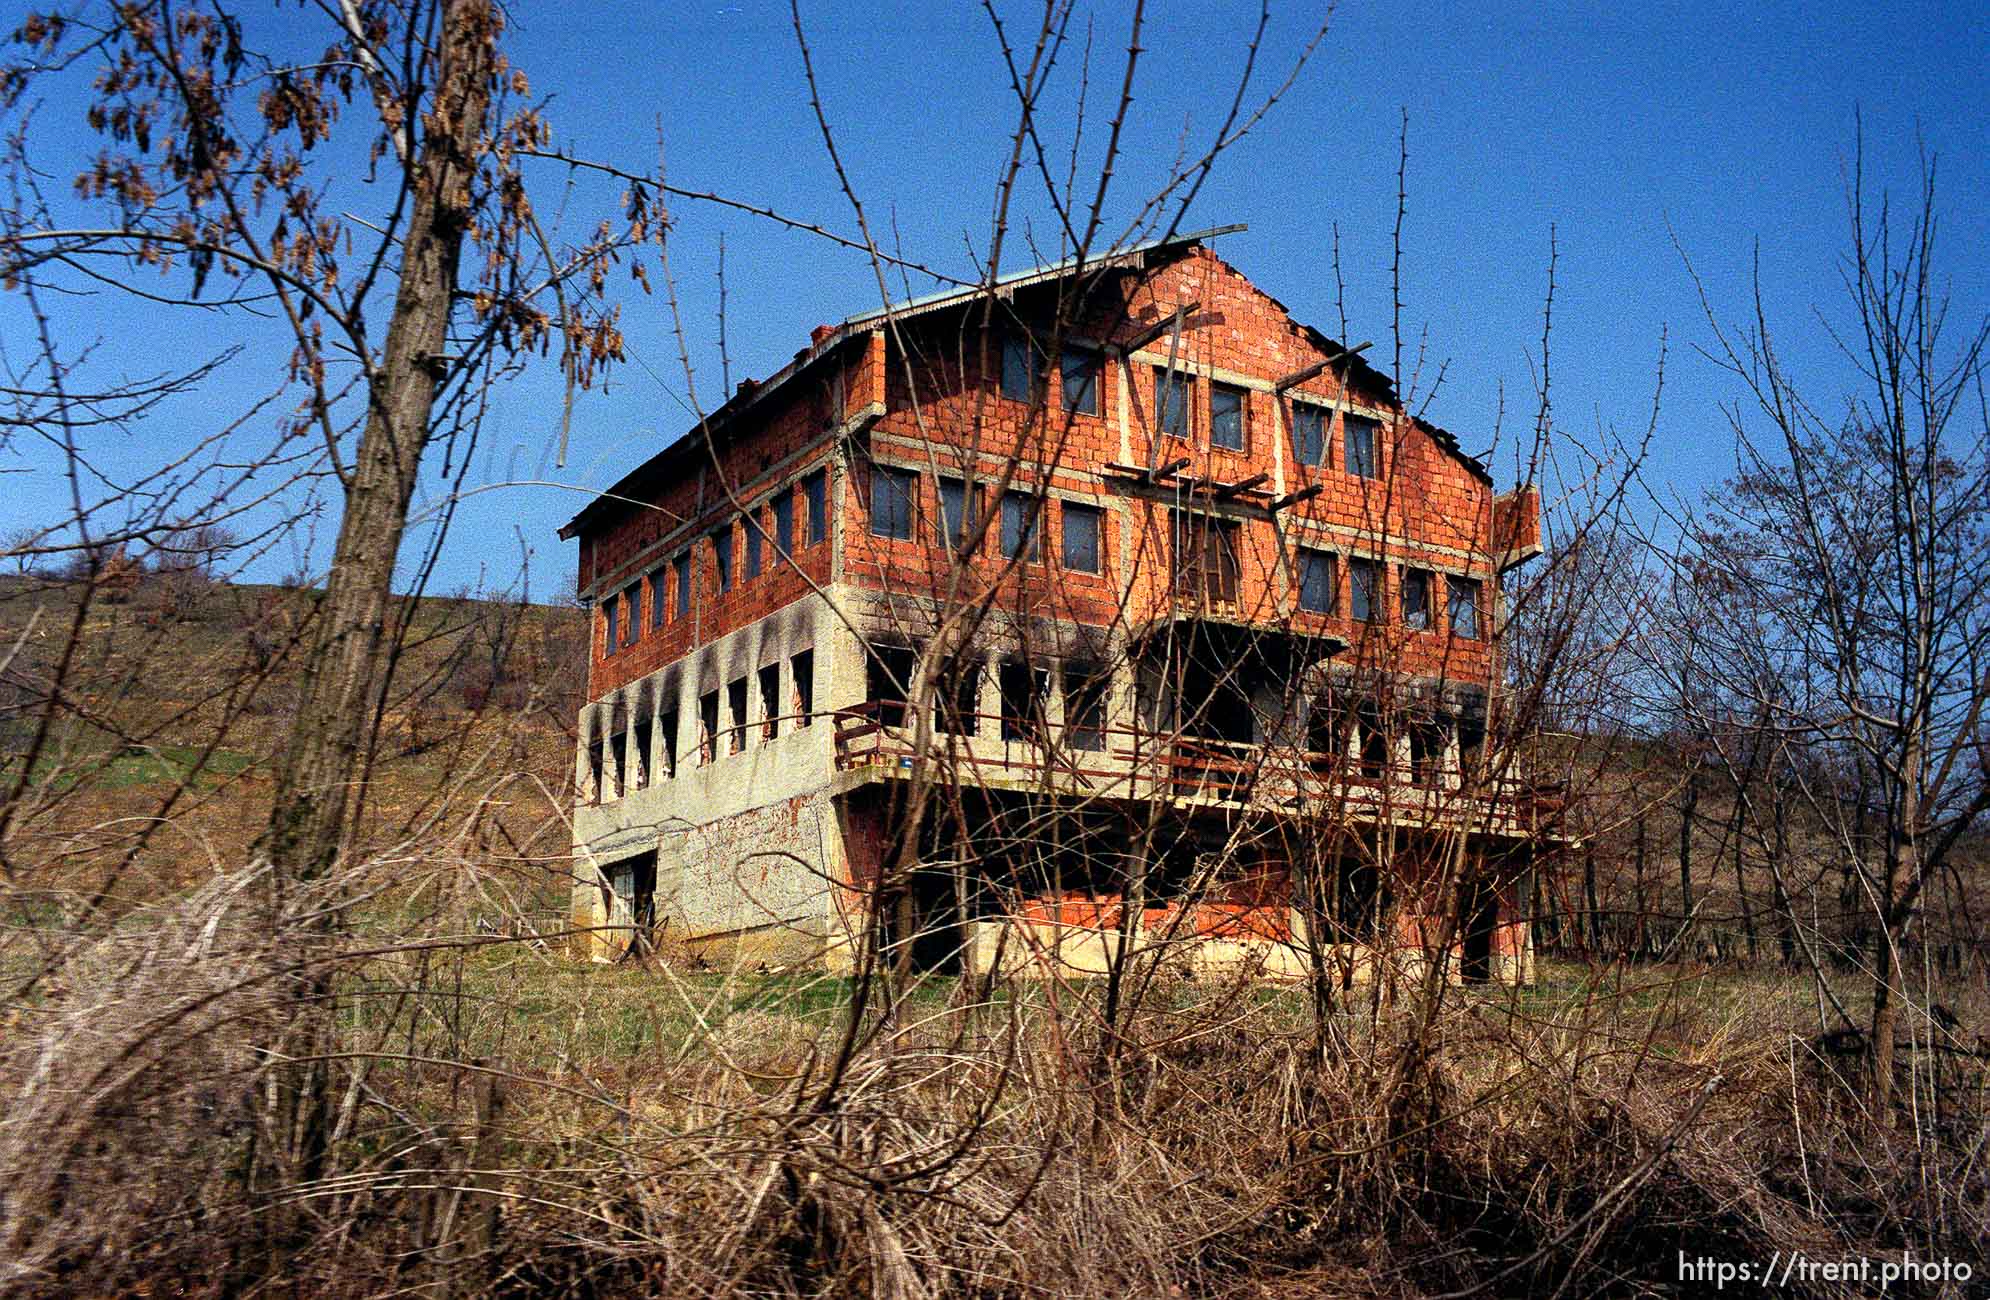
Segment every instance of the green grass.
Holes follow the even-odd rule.
[[[158,746],[135,752],[128,751],[111,760],[104,770],[102,781],[113,788],[180,782],[194,776],[194,767],[201,755],[200,748],[192,746]],[[236,751],[218,749],[209,754],[195,781],[198,788],[211,788],[246,770],[254,761],[250,755]]]
[[[203,751],[196,745],[162,745],[57,757],[44,755],[38,762],[32,785],[67,791],[87,782],[108,789],[127,789],[184,782],[191,778],[195,789],[213,789],[252,766],[256,760],[251,754],[217,748],[195,774],[195,765]],[[13,758],[0,764],[0,776],[10,776],[21,759]]]

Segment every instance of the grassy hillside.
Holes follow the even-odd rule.
[[[249,871],[311,624],[314,593],[148,576],[87,603],[70,583],[0,584],[0,774],[6,781],[0,1031],[0,1295],[990,1297],[1700,1296],[1710,1290],[1681,1260],[1757,1266],[1796,1250],[1814,1261],[1915,1256],[1982,1275],[1990,1196],[1983,1145],[1987,1057],[1959,1031],[1914,1053],[1898,1114],[1865,1109],[1860,1054],[1819,1031],[1818,991],[1791,970],[1549,960],[1531,987],[1453,987],[1406,966],[1351,989],[1179,977],[1136,965],[1127,982],[855,979],[654,962],[571,963],[556,936],[568,883],[566,821],[585,632],[578,610],[448,598],[397,609],[401,658],[350,863],[325,880],[272,882]],[[1643,876],[1618,871],[1631,820],[1600,800],[1591,816],[1600,909],[1630,881],[1660,879],[1657,834],[1646,827]],[[1604,770],[1599,796],[1668,788],[1667,760],[1650,746]],[[1550,880],[1562,926],[1585,888],[1581,858]],[[1871,1292],[1807,1274],[1778,1293],[1824,1297]],[[1950,1019],[1988,1024],[1980,989],[1958,987]],[[1891,1285],[1889,1294],[1964,1295],[1966,1284]],[[1856,971],[1829,992],[1859,997]]]
[[[62,889],[108,888],[133,901],[240,866],[267,813],[271,783],[300,687],[300,664],[318,594],[310,589],[214,582],[193,574],[144,574],[127,584],[104,584],[84,603],[85,584],[13,575],[0,582],[0,659],[12,653],[0,678],[0,783],[18,794],[3,845],[8,862],[26,873],[55,872]],[[374,741],[370,788],[354,845],[363,854],[389,853],[415,835],[468,834],[495,859],[524,862],[557,857],[568,847],[563,815],[571,793],[571,727],[585,670],[583,617],[578,609],[454,596],[399,603],[389,635],[401,645],[396,678]]]

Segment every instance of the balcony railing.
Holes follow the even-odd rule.
[[[1037,720],[978,713],[949,721],[975,723],[973,733],[932,728],[927,755],[958,783],[1130,799],[1160,799],[1242,806],[1291,813],[1341,812],[1356,819],[1427,825],[1463,826],[1505,835],[1550,832],[1560,820],[1564,802],[1562,787],[1511,775],[1467,792],[1454,772],[1430,763],[1378,762],[1369,757],[1227,741],[1148,729],[1109,727],[1067,729],[1051,744],[1051,727]],[[888,708],[907,715],[908,706],[872,702],[836,711],[835,760],[839,771],[873,770],[894,777],[910,773],[916,756],[911,725],[887,725],[880,716]],[[1079,734],[1097,745],[1080,749],[1068,741]]]

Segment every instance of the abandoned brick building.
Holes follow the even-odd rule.
[[[1352,964],[1389,949],[1430,955],[1437,934],[1463,978],[1526,978],[1530,951],[1519,909],[1539,806],[1479,776],[1492,687],[1501,572],[1538,554],[1538,497],[1526,487],[1504,494],[1447,432],[1405,414],[1390,382],[1351,349],[1298,322],[1209,247],[1235,226],[1003,277],[994,290],[943,293],[815,329],[809,346],[597,497],[561,530],[579,541],[579,589],[593,616],[590,685],[579,728],[573,920],[598,959],[659,935],[749,961],[846,963],[881,880],[908,882],[879,929],[936,967],[1097,970],[1120,941],[1172,945],[1186,962],[1296,971],[1328,950]],[[938,783],[902,859],[905,793],[930,772]]]

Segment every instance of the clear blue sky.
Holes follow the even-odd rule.
[[[1863,111],[1869,177],[1911,195],[1918,137],[1940,157],[1945,258],[1960,318],[1979,319],[1990,296],[1990,13],[1981,5],[1840,4],[1463,6],[1342,4],[1313,62],[1273,114],[1220,164],[1183,228],[1247,222],[1217,250],[1305,321],[1338,332],[1328,230],[1339,223],[1351,332],[1386,366],[1399,112],[1410,113],[1404,323],[1448,369],[1429,414],[1475,452],[1489,448],[1502,384],[1510,433],[1529,422],[1551,224],[1561,242],[1553,356],[1556,423],[1578,437],[1604,424],[1635,430],[1647,420],[1661,329],[1671,328],[1671,350],[1653,479],[1691,493],[1730,470],[1733,450],[1717,405],[1735,392],[1693,348],[1709,337],[1672,236],[1690,253],[1725,314],[1745,307],[1750,256],[1759,240],[1767,296],[1797,364],[1825,395],[1845,387],[1810,308],[1836,309],[1845,226],[1843,174]],[[855,229],[813,124],[785,2],[696,0],[685,4],[514,5],[509,52],[543,94],[561,146],[638,170],[655,164],[659,135],[674,184],[718,190],[841,230]],[[803,6],[830,119],[876,228],[895,231],[909,257],[965,274],[987,240],[995,174],[1016,115],[986,15],[973,5],[927,2]],[[866,260],[731,211],[680,201],[671,252],[703,399],[717,402],[716,245],[726,237],[733,380],[778,369],[810,330],[877,304]],[[472,482],[556,477],[576,488],[602,488],[691,424],[664,296],[624,297],[630,363],[579,403],[567,469],[553,469],[560,391],[550,364],[499,393]],[[1123,224],[1187,131],[1200,146],[1222,115],[1256,11],[1255,5],[1153,4],[1114,219]],[[533,550],[535,592],[571,570],[572,553],[553,533],[586,499],[581,492],[518,486],[466,502],[434,585],[507,579],[517,563],[515,527]],[[104,453],[122,463],[170,447],[188,424],[234,408],[284,355],[239,361],[201,404],[161,414],[134,443]],[[0,483],[9,523],[49,518],[66,497],[43,455],[19,440]],[[1095,147],[1119,76],[1127,6],[1092,7],[1093,73],[1086,146]],[[1258,76],[1268,86],[1319,17],[1280,5]],[[101,333],[124,361],[125,309],[98,299],[60,320],[78,339]],[[1048,109],[1067,124],[1079,69],[1071,50]],[[54,113],[37,122],[37,149],[52,158],[73,128]],[[191,332],[153,336],[148,363],[201,341]],[[1018,211],[1045,233],[1041,198],[1026,191]],[[1013,30],[1031,20],[1030,6],[1002,4]],[[4,306],[0,327],[19,335],[18,307]],[[597,196],[583,189],[568,206],[574,219]]]

